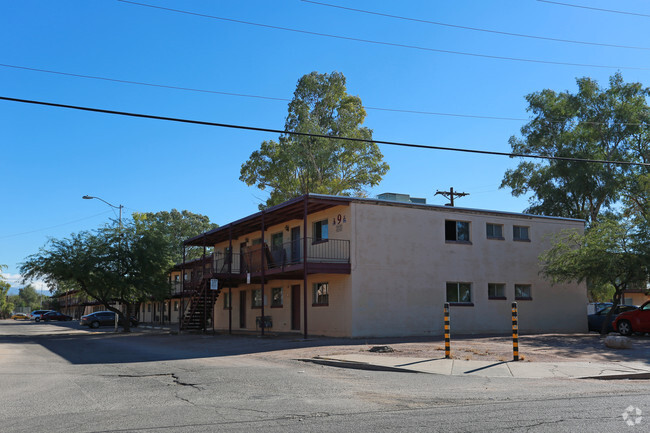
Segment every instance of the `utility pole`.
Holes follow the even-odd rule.
[[[442,195],[446,198],[450,200],[450,203],[444,205],[453,207],[454,205],[454,197],[463,197],[469,195],[469,193],[461,192],[463,193],[455,192],[454,191],[453,187],[451,187],[449,191],[436,191],[435,195]]]

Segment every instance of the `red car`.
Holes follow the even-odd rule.
[[[635,332],[645,333],[646,332],[650,332],[650,302],[649,300],[637,309],[630,311],[624,312],[617,316],[613,324],[614,330],[619,332],[622,335],[630,335]]]

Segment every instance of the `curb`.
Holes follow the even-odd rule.
[[[426,373],[408,369],[387,366],[383,366],[361,362],[347,361],[342,361],[329,358],[315,357],[317,358],[303,359],[296,359],[297,361],[308,362],[316,364],[341,368],[357,369],[361,370],[374,371],[397,372],[402,373]]]
[[[646,380],[650,379],[650,372],[645,372],[643,373],[626,373],[611,375],[593,376],[580,377],[576,379],[588,379],[609,380],[620,380],[627,379]]]

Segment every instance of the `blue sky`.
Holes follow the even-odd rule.
[[[619,48],[509,36],[363,13],[299,1],[141,0],[148,4],[210,16],[331,35],[424,48],[401,47],[288,31],[147,7],[113,0],[25,0],[0,2],[0,96],[225,123],[283,129],[288,102],[122,83],[21,69],[26,68],[220,92],[290,99],[299,77],[312,71],[324,72],[341,71],[347,78],[348,92],[359,96],[367,107],[492,117],[527,119],[525,95],[545,88],[576,91],[575,78],[589,75],[606,85],[609,76],[620,70],[625,80],[650,84],[650,4],[642,0],[606,1],[565,0],[570,4],[632,12],[637,15],[600,11],[532,0],[376,1],[322,0],[328,4],[454,25],[568,40],[641,47],[646,49]],[[99,227],[118,214],[99,200],[81,200],[86,193],[125,207],[125,213],[183,209],[207,215],[221,225],[255,212],[268,195],[237,180],[241,165],[263,140],[278,138],[272,134],[131,118],[0,101],[0,148],[2,199],[0,218],[0,263],[9,266],[4,274],[15,280],[20,262],[51,239]],[[503,157],[380,146],[391,169],[379,186],[368,191],[372,197],[383,192],[407,193],[439,205],[446,201],[434,191],[451,188],[471,194],[457,201],[458,206],[519,212],[527,207],[527,197],[513,198],[508,189],[498,189],[505,171],[519,161]],[[508,137],[516,135],[525,121],[406,113],[368,109],[366,123],[378,140],[508,152]],[[547,63],[489,58],[484,56],[543,61]]]

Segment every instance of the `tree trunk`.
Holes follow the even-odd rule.
[[[611,318],[615,310],[620,303],[620,299],[622,295],[623,290],[623,286],[619,287],[615,286],[615,292],[612,306],[610,310],[607,314],[601,328],[600,335],[603,336],[608,334],[607,330],[608,326],[611,322]]]

